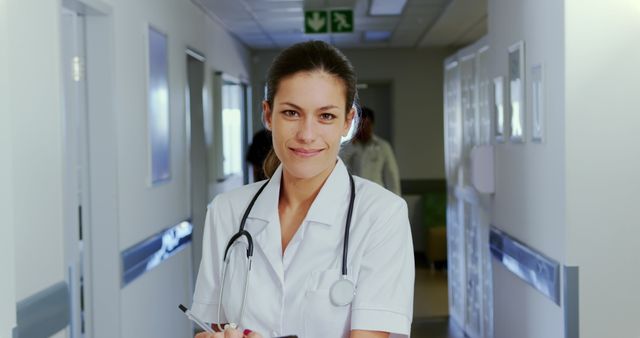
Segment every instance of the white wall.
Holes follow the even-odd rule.
[[[223,27],[216,22],[207,18],[204,22],[204,28],[200,32],[205,41],[206,45],[207,64],[211,70],[221,71],[242,80],[249,80],[251,72],[251,56],[249,51],[244,45],[231,35],[225,31]],[[208,83],[211,83],[211,74],[207,74]]]
[[[637,215],[640,186],[640,154],[639,150],[640,134],[637,130],[640,125],[639,105],[640,49],[638,44],[640,33],[640,2],[629,0],[604,1],[590,1],[588,6],[582,1],[567,1],[565,7],[566,33],[566,181],[566,213],[568,246],[567,259],[569,264],[579,266],[580,282],[580,338],[609,337],[640,337],[640,327],[638,323],[638,309],[640,298],[637,287],[640,276],[637,251],[640,243],[640,222]]]
[[[566,241],[565,208],[565,158],[564,65],[564,3],[553,0],[536,1],[524,0],[490,0],[488,6],[489,15],[490,79],[502,75],[508,85],[508,47],[519,41],[525,41],[525,75],[527,99],[531,98],[530,69],[532,65],[543,64],[546,125],[546,138],[543,144],[530,143],[531,103],[528,99],[526,105],[525,144],[497,144],[495,153],[496,185],[492,222],[497,227],[558,262],[565,264]],[[494,264],[494,313],[496,338],[563,337],[563,323],[562,308],[546,298],[499,265]]]
[[[9,41],[7,50],[11,90],[9,100],[9,109],[12,114],[13,177],[13,202],[15,241],[16,301],[20,300],[65,279],[64,258],[63,254],[62,189],[62,89],[60,78],[60,32],[59,7],[57,2],[44,2],[36,0],[9,0],[7,4],[9,14],[6,23],[9,34]]]
[[[14,250],[14,268],[10,275],[15,277],[15,291],[12,305],[15,312],[15,303],[39,291],[65,279],[66,270],[64,261],[62,203],[63,199],[62,178],[62,139],[62,87],[60,81],[60,61],[59,34],[60,26],[57,2],[25,1],[10,0],[6,4],[7,16],[4,24],[9,34],[6,52],[7,80],[10,87],[7,102],[11,118],[10,128],[11,164],[13,189],[10,189],[12,201]],[[55,337],[63,336],[63,331]]]
[[[190,307],[192,294],[190,288],[186,287],[191,283],[191,250],[183,250],[164,262],[156,268],[143,275],[133,282],[122,289],[121,298],[121,320],[120,337],[124,338],[159,337],[167,338],[182,337],[191,337],[190,332],[192,323],[176,308],[180,303]]]
[[[106,63],[113,66],[113,102],[116,125],[117,151],[117,181],[115,215],[113,225],[114,242],[122,250],[190,216],[184,98],[186,78],[186,46],[193,47],[207,56],[207,86],[214,69],[249,77],[249,51],[190,1],[157,1],[91,0],[111,10],[112,40],[104,43],[113,46],[112,60],[107,57]],[[2,335],[14,324],[15,302],[64,279],[66,274],[64,258],[63,195],[63,125],[64,115],[62,98],[60,10],[62,1],[44,2],[33,0],[0,0],[0,72],[8,71],[8,76],[1,76],[0,87],[3,97],[0,103],[3,113],[0,119],[0,156],[9,160],[3,162],[0,181],[3,187],[0,197],[3,219],[9,221],[9,242],[15,243],[15,262],[13,258],[13,245],[3,245],[0,265],[13,278],[2,281],[0,320]],[[122,289],[112,302],[116,303],[118,319],[107,336],[132,337],[146,336],[150,326],[154,337],[190,336],[191,323],[175,309],[178,302],[189,304],[191,299],[191,249],[187,248],[147,274]],[[146,31],[149,23],[162,30],[168,35],[170,91],[171,157],[171,181],[156,187],[148,186],[146,107]],[[4,99],[7,84],[12,84],[9,100]],[[5,108],[13,114],[4,115]],[[119,254],[110,259],[119,260]]]
[[[359,80],[364,81],[390,81],[392,85],[392,94],[394,147],[399,165],[401,177],[405,179],[444,179],[443,113],[442,115],[443,100],[442,88],[443,84],[443,73],[442,66],[445,58],[452,51],[442,48],[437,49],[344,50],[345,54],[355,67]],[[260,117],[261,109],[259,103],[263,98],[263,88],[267,70],[276,53],[272,51],[254,52],[253,58],[254,124],[254,129],[261,127]]]
[[[12,115],[10,111],[8,101],[9,97],[8,64],[7,47],[8,43],[7,24],[8,17],[6,0],[0,0],[0,155],[1,161],[0,170],[0,213],[3,217],[2,233],[5,240],[0,249],[0,269],[5,277],[0,279],[0,337],[11,337],[11,330],[15,325],[15,294],[14,229],[13,224],[14,220],[13,213],[13,170]]]
[[[185,48],[191,47],[205,54],[207,58],[207,87],[211,81],[211,72],[215,69],[248,76],[248,50],[190,2],[177,1],[123,1],[111,0],[113,7],[115,32],[116,109],[118,121],[119,165],[121,249],[126,248],[167,226],[172,225],[189,216],[187,193],[186,150],[184,91],[186,83],[186,63]],[[167,33],[169,42],[169,65],[171,125],[171,181],[151,188],[148,183],[146,116],[146,35],[147,23]]]
[[[113,1],[115,36],[115,64],[117,124],[119,179],[120,248],[124,249],[167,227],[175,224],[189,216],[187,193],[185,120],[184,115],[184,94],[186,67],[185,46],[198,36],[195,32],[201,25],[196,23],[201,19],[188,3],[171,1]],[[146,36],[148,23],[166,33],[168,37],[169,67],[171,148],[170,146],[171,179],[152,188],[149,183],[147,128],[147,90]],[[193,24],[184,24],[185,21]]]
[[[116,52],[115,57],[116,103],[118,138],[119,213],[120,249],[123,250],[157,232],[190,216],[188,170],[186,164],[188,160],[185,127],[184,90],[187,78],[185,48],[191,47],[205,54],[207,58],[207,71],[205,85],[210,88],[212,74],[215,69],[248,77],[249,52],[239,43],[189,1],[113,1]],[[124,288],[121,295],[121,337],[153,336],[158,337],[171,337],[184,336],[191,324],[175,309],[178,303],[190,304],[191,264],[191,251],[185,250]],[[168,34],[169,44],[169,66],[171,125],[171,181],[154,187],[147,185],[148,179],[146,137],[146,31],[148,22]]]

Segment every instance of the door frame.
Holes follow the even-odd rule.
[[[84,72],[91,75],[86,77],[85,113],[83,124],[87,154],[99,154],[99,156],[86,156],[86,181],[83,198],[84,202],[82,214],[84,256],[81,268],[84,281],[85,337],[107,338],[120,336],[120,263],[118,211],[118,167],[116,121],[114,104],[115,98],[115,88],[113,75],[115,71],[114,48],[114,26],[111,6],[100,0],[62,0],[60,10],[60,15],[65,11],[73,11],[84,18],[85,42],[85,53]],[[65,179],[64,220],[72,219],[78,215],[77,196],[73,196],[76,184]],[[64,159],[69,156],[68,152],[76,147],[70,137],[65,135]],[[65,246],[72,245],[73,237],[69,238],[65,237]],[[65,167],[65,175],[75,168]],[[60,47],[64,46],[61,33]],[[73,233],[73,229],[69,229],[69,233]],[[70,333],[77,332],[73,328]]]
[[[360,79],[358,82],[358,92],[360,93],[361,90],[366,90],[370,85],[375,86],[388,86],[389,110],[384,114],[389,117],[388,124],[388,136],[382,136],[393,148],[395,143],[395,133],[394,128],[396,124],[395,119],[396,119],[396,115],[394,103],[394,88],[395,84],[393,79],[373,79],[369,80],[365,79]],[[363,106],[363,102],[359,99],[358,104],[360,108]],[[382,113],[378,110],[373,109],[377,116]],[[380,125],[380,120],[378,117],[377,120],[376,125]],[[368,106],[365,102],[364,106]]]
[[[194,240],[191,243],[191,262],[193,269],[193,274],[189,276],[190,280],[189,284],[192,292],[195,287],[195,280],[198,272],[201,259],[202,243],[204,220],[204,215],[209,196],[209,175],[207,154],[206,127],[205,117],[208,112],[206,107],[207,83],[207,69],[206,56],[202,53],[193,48],[188,47],[185,53],[186,59],[185,100],[185,109],[186,149],[187,159],[186,161],[188,189],[188,202],[191,221],[193,225],[193,236]],[[202,87],[199,88],[201,97],[202,115],[203,148],[204,152],[202,161],[204,161],[204,176],[205,202],[203,208],[200,210],[202,217],[197,217],[193,214],[198,211],[194,209],[201,206],[194,192],[197,185],[194,185],[193,168],[193,158],[194,154],[193,149],[192,110],[193,105],[191,99],[193,89],[191,86],[191,62],[199,62],[202,68]]]

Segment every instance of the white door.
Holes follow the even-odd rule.
[[[472,337],[480,337],[481,325],[480,321],[481,315],[480,299],[481,295],[480,273],[481,261],[479,237],[478,211],[473,199],[468,199],[465,193],[463,198],[460,202],[462,210],[462,218],[464,230],[465,254],[465,332]],[[462,58],[460,62],[461,99],[462,111],[462,137],[461,176],[462,192],[474,192],[471,180],[471,150],[476,143],[477,127],[475,53]]]
[[[200,264],[202,247],[202,241],[205,218],[208,201],[208,169],[204,122],[204,108],[203,101],[205,66],[203,57],[197,57],[190,54],[187,57],[187,87],[186,103],[188,115],[189,140],[190,188],[191,219],[194,227],[193,234],[193,271],[197,273]]]
[[[460,161],[462,148],[462,125],[460,103],[460,64],[456,61],[447,64],[444,75],[445,79],[444,97],[445,110],[444,114],[445,142],[445,157],[448,201],[447,206],[447,237],[448,259],[449,305],[450,316],[461,326],[465,324],[465,260],[464,227],[461,215],[460,201],[456,196],[455,192],[460,184],[459,176],[461,165]]]
[[[489,80],[487,73],[487,47],[482,47],[478,49],[466,50],[462,56],[458,55],[448,60],[445,69],[445,155],[448,190],[447,222],[450,314],[457,323],[462,326],[469,338],[493,337],[493,315],[491,261],[488,246],[489,224],[492,197],[479,194],[474,187],[471,179],[471,165],[470,156],[474,146],[490,144]]]
[[[65,159],[64,164],[64,187],[65,195],[64,208],[65,230],[65,259],[67,267],[67,280],[70,292],[71,316],[70,320],[69,337],[76,338],[83,337],[85,332],[84,311],[84,272],[87,261],[84,253],[88,251],[85,245],[89,242],[84,240],[88,218],[88,196],[89,186],[88,167],[87,104],[86,97],[87,93],[84,70],[85,58],[85,24],[84,17],[72,11],[63,8],[61,21],[62,29],[62,52],[64,91],[64,107],[65,111],[64,128]]]
[[[490,214],[492,207],[493,198],[490,196],[480,195],[478,200],[479,204],[476,207],[476,218],[479,230],[479,235],[478,239],[482,264],[479,268],[481,285],[479,285],[482,295],[479,301],[482,310],[481,327],[481,337],[493,337],[493,289],[491,260],[491,255],[489,250]],[[492,94],[491,87],[491,83],[488,72],[489,54],[489,50],[488,46],[481,47],[476,55],[476,139],[477,145],[491,145],[491,105],[490,105]]]

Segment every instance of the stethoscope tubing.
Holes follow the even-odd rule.
[[[247,255],[248,258],[253,256],[253,242],[251,234],[244,229],[247,219],[257,199],[271,180],[267,180],[260,188],[253,197],[246,209],[240,223],[239,231],[231,237],[225,249],[223,261],[226,261],[228,253],[233,243],[242,236],[246,237],[248,242]],[[353,211],[355,200],[355,185],[353,177],[349,172],[350,186],[351,189],[349,205],[347,213],[346,225],[345,229],[343,246],[342,273],[343,276],[347,276],[347,258],[349,239],[350,228]]]
[[[220,317],[224,287],[224,283],[226,276],[230,258],[228,255],[230,249],[238,239],[244,236],[247,240],[247,253],[248,265],[241,308],[240,311],[240,318],[242,318],[245,310],[246,298],[249,283],[253,252],[253,240],[251,235],[245,228],[246,221],[256,201],[271,180],[267,180],[259,189],[253,197],[246,209],[241,219],[239,230],[230,239],[224,251],[223,262],[224,265],[222,273],[221,286],[218,305],[218,326],[220,322]],[[355,183],[352,175],[348,173],[350,181],[350,196],[345,228],[342,258],[342,279],[347,280],[347,267],[348,249],[350,228],[353,212],[355,200]]]
[[[342,275],[345,279],[347,275],[347,258],[349,238],[351,221],[353,212],[353,208],[355,200],[355,185],[353,177],[349,172],[350,186],[351,184],[351,190],[349,206],[347,213],[346,226],[344,236],[343,248],[342,271]]]

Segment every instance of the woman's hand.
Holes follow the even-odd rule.
[[[240,331],[236,329],[228,328],[223,332],[209,333],[205,332],[199,333],[194,338],[262,338],[262,336],[256,332],[248,330],[244,330],[244,332]]]

